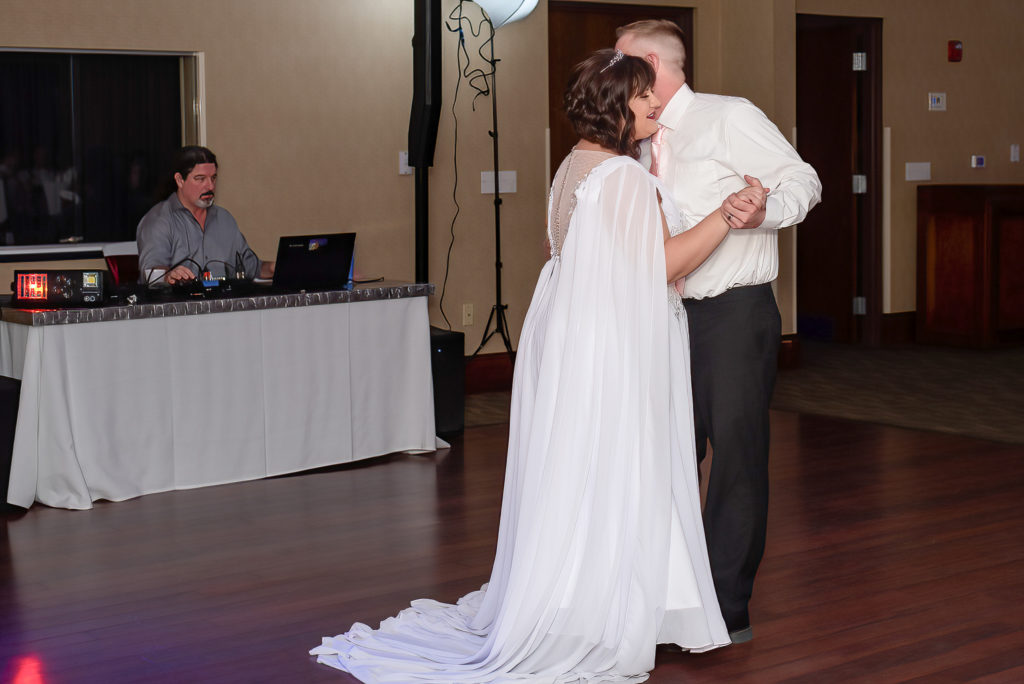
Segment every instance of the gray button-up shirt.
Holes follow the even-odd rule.
[[[185,266],[198,276],[208,270],[214,278],[224,277],[235,278],[237,264],[243,264],[246,278],[251,279],[259,275],[260,261],[256,254],[250,249],[233,216],[224,208],[214,205],[207,210],[205,231],[189,210],[182,205],[176,194],[172,193],[167,199],[154,206],[141,220],[137,229],[137,241],[139,257],[140,282],[145,282],[150,269],[169,269],[180,264]]]

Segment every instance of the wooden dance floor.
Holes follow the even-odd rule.
[[[0,546],[0,681],[27,684],[68,682],[351,682],[347,676],[317,664],[305,653],[325,635],[344,631],[354,620],[375,624],[420,596],[451,601],[487,580],[496,538],[507,426],[470,427],[450,451],[422,456],[392,456],[314,473],[143,497],[82,512],[36,507],[4,513]],[[772,500],[767,553],[754,591],[754,641],[701,655],[661,652],[650,682],[1024,682],[1024,447],[792,413],[773,413]]]

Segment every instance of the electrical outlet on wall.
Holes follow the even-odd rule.
[[[462,326],[469,326],[473,325],[473,304],[469,303],[464,303],[462,309]]]

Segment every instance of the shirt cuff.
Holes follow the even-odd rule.
[[[784,207],[782,201],[776,197],[769,195],[766,200],[766,211],[765,218],[759,228],[763,228],[776,229],[780,228],[784,217]]]

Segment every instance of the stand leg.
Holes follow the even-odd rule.
[[[514,362],[514,353],[508,332],[508,325],[505,310],[508,305],[503,305],[495,304],[491,309],[482,340],[477,348],[470,357],[470,359],[474,358],[483,348],[492,336],[496,334],[500,335],[510,359]],[[491,329],[492,321],[495,325],[494,330]]]

